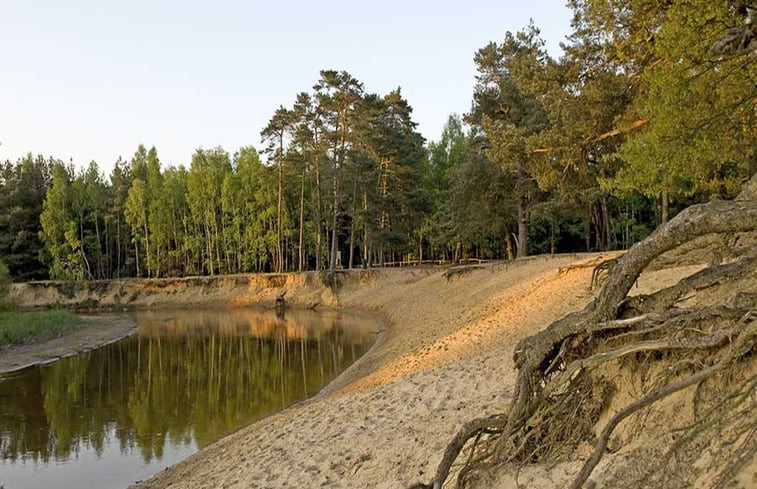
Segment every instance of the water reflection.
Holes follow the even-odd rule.
[[[282,318],[271,312],[248,310],[218,311],[154,311],[134,315],[142,328],[138,335],[94,351],[0,377],[0,482],[7,489],[22,487],[79,487],[84,483],[100,487],[122,487],[147,476],[251,422],[314,394],[369,348],[376,325],[363,318],[289,311]]]

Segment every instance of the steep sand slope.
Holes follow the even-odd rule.
[[[428,480],[451,436],[465,420],[501,410],[511,394],[515,376],[512,364],[512,350],[518,339],[548,325],[552,321],[583,306],[593,296],[589,289],[592,267],[600,255],[539,257],[507,264],[494,264],[445,277],[440,270],[398,270],[344,275],[338,303],[345,307],[372,309],[387,318],[387,330],[375,348],[318,398],[270,417],[216,443],[196,455],[138,486],[143,488],[254,487],[363,487],[400,488],[419,480]]]

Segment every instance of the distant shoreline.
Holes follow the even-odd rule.
[[[120,340],[136,333],[139,327],[134,321],[124,316],[99,316],[88,318],[92,319],[75,330],[56,338],[43,342],[20,345],[7,346],[0,349],[0,375],[11,373],[31,366],[43,364],[101,347]]]

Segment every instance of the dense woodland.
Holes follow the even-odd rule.
[[[139,146],[129,160],[117,160],[108,176],[93,162],[81,170],[72,163],[30,154],[0,167],[0,254],[14,280],[50,278],[72,280],[354,268],[413,261],[512,258],[530,254],[627,248],[688,204],[733,196],[746,178],[757,170],[757,72],[751,56],[722,55],[712,43],[729,28],[744,24],[745,12],[739,2],[631,0],[606,1],[569,0],[574,11],[573,30],[559,58],[550,57],[534,24],[483,47],[474,56],[477,71],[470,112],[450,117],[438,141],[426,143],[413,122],[411,106],[399,89],[383,95],[371,93],[351,73],[323,70],[311,90],[296,94],[293,104],[276,109],[262,135],[262,152],[248,145],[231,153],[223,148],[197,149],[187,166],[161,163],[157,149]]]

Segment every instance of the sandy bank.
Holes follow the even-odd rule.
[[[500,411],[511,395],[515,375],[512,365],[512,349],[517,341],[590,301],[591,266],[600,255],[571,255],[493,264],[448,276],[437,270],[396,270],[346,275],[337,299],[341,306],[374,310],[388,319],[386,337],[354,366],[349,375],[338,379],[324,395],[263,420],[224,439],[144,483],[140,488],[185,487],[293,488],[308,487],[363,487],[400,488],[417,481],[429,479],[448,440],[463,422],[477,416]]]
[[[52,339],[44,342],[24,345],[0,347],[0,373],[15,371],[36,364],[44,363],[102,346],[135,333],[138,329],[138,325],[133,321],[127,318],[118,316],[100,316],[92,318],[79,328],[61,337]]]
[[[227,275],[222,276],[148,279],[134,279],[91,281],[81,286],[73,282],[41,281],[14,284],[11,292],[24,307],[42,307],[54,304],[82,310],[114,310],[118,311],[153,308],[232,306],[273,306],[278,295],[282,292],[287,292],[288,305],[298,308],[334,307],[338,301],[317,272],[299,273]],[[346,275],[340,273],[340,280],[359,280],[359,275],[382,273],[377,271],[356,272]]]

